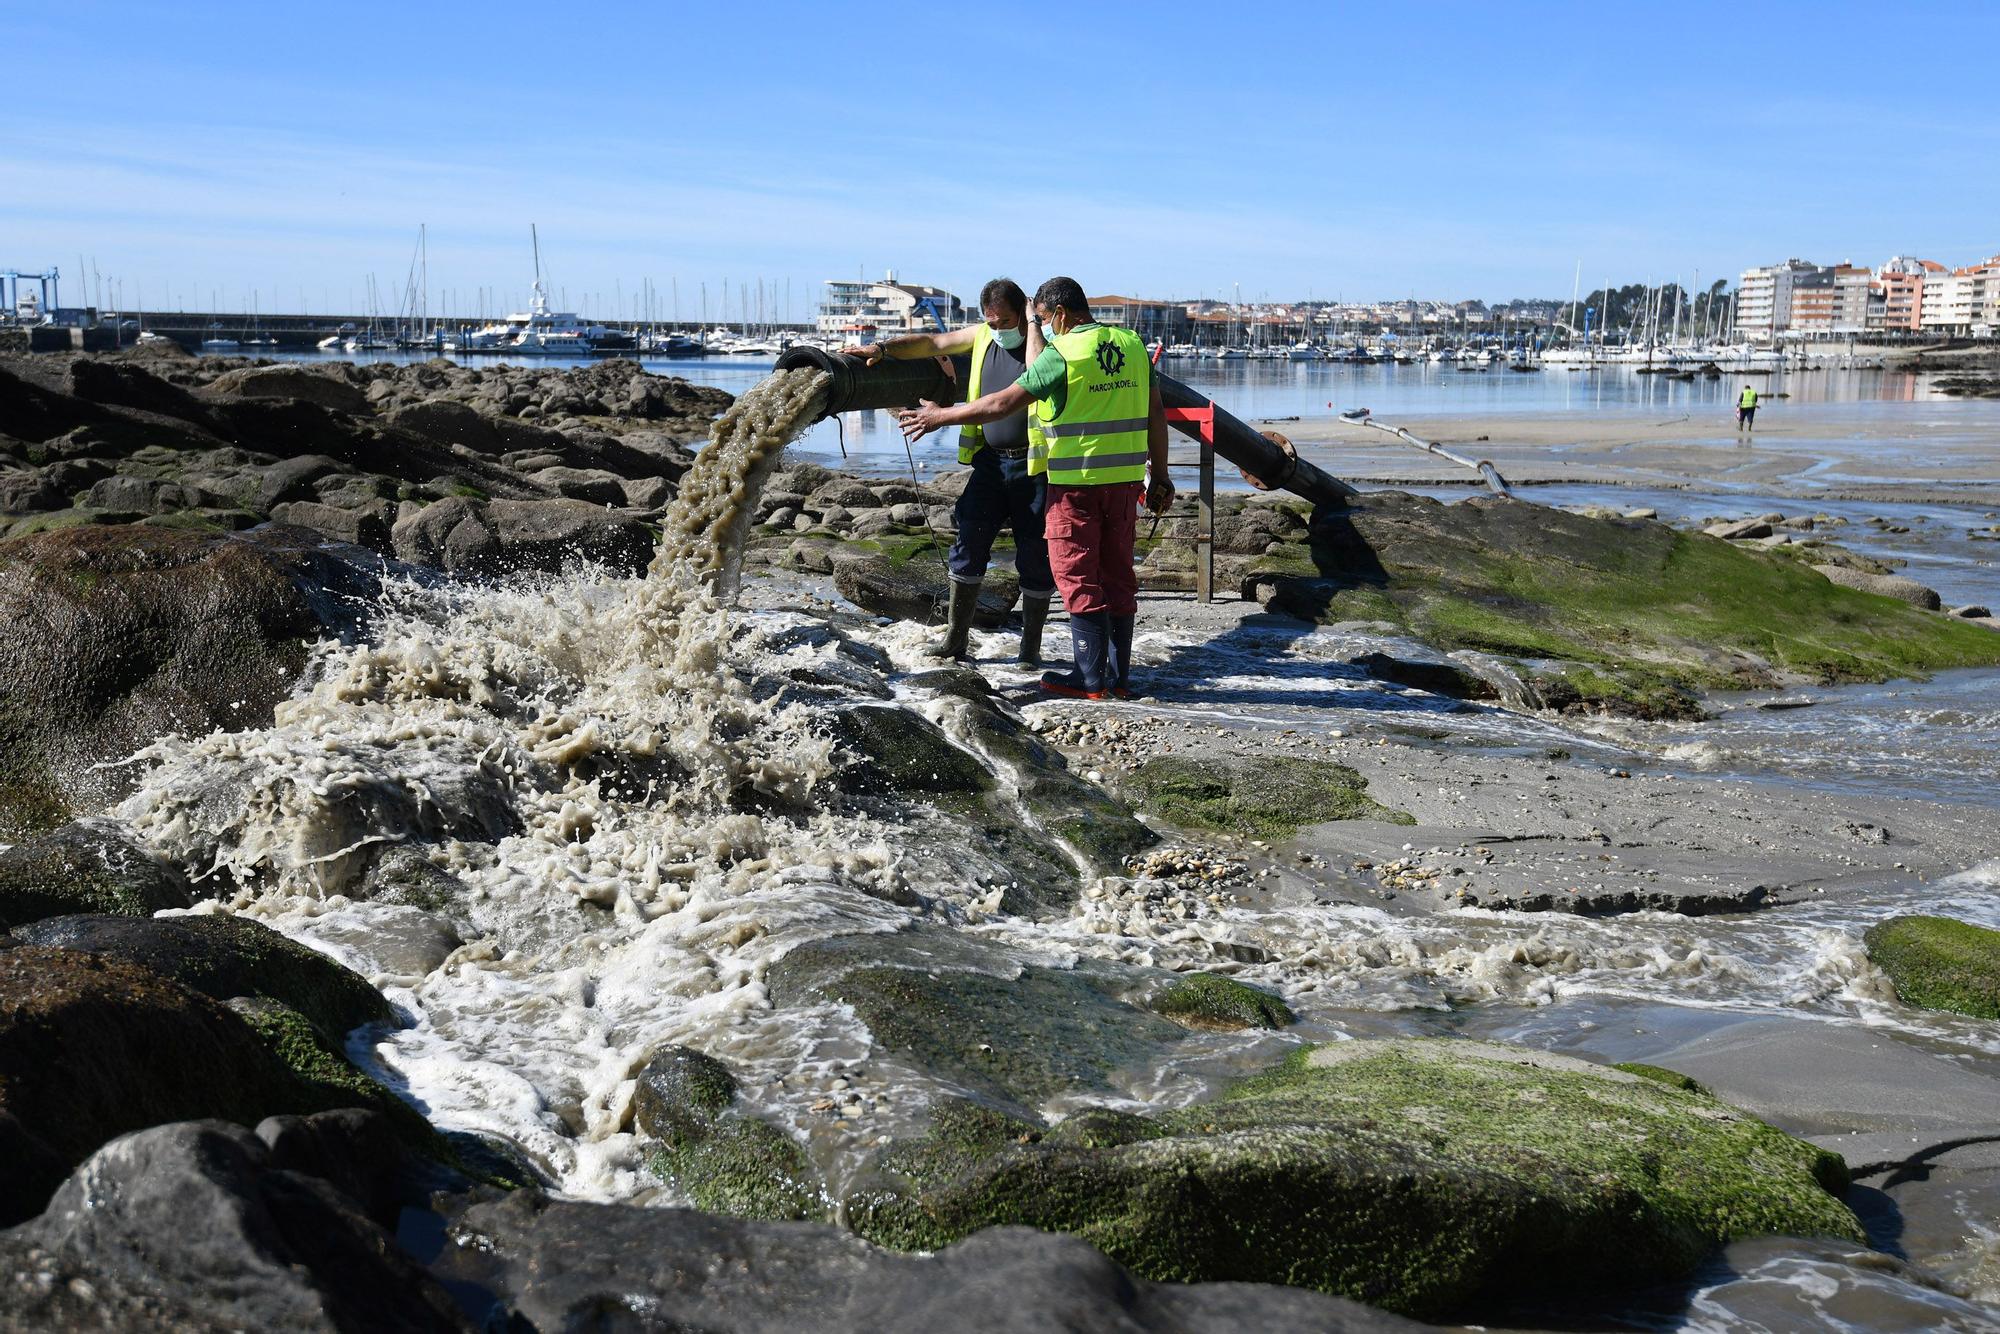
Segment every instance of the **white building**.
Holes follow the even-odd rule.
[[[935,287],[898,283],[892,270],[881,281],[829,280],[816,320],[816,329],[823,334],[852,338],[860,335],[864,341],[905,333],[937,331],[939,327],[956,328],[967,322],[963,303],[952,293]]]
[[[1739,285],[1734,326],[1739,335],[1757,338],[1769,338],[1790,328],[1792,323],[1792,296],[1795,279],[1801,275],[1817,273],[1820,267],[1794,257],[1781,265],[1747,270],[1742,273]]]
[[[1969,332],[1973,319],[1973,283],[1968,270],[1940,271],[1924,274],[1921,323],[1926,333],[1961,334]]]

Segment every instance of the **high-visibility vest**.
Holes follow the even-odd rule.
[[[974,329],[969,376],[963,401],[969,404],[981,396],[983,365],[988,347],[993,339],[993,330],[983,321]],[[970,465],[978,451],[985,445],[983,425],[978,424],[960,425],[958,440],[958,460],[961,465]]]
[[[1757,405],[1757,394],[1753,388],[1747,387],[1742,391],[1739,401],[1739,409],[1754,409]]]
[[[1101,485],[1144,480],[1151,396],[1151,368],[1142,339],[1130,329],[1099,325],[1059,335],[1051,344],[1063,356],[1067,370],[1066,395],[1059,415],[1050,400],[1038,400],[1031,426],[1038,417],[1044,442],[1046,471],[1050,482],[1068,485]],[[1035,442],[1031,429],[1031,472]]]

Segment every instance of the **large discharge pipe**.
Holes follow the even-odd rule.
[[[1198,392],[1156,369],[1170,425],[1192,437],[1209,441],[1216,453],[1238,468],[1252,485],[1265,490],[1284,489],[1316,504],[1344,505],[1357,490],[1296,455],[1289,443],[1261,434]],[[817,368],[833,376],[824,415],[871,408],[914,408],[920,400],[947,403],[957,400],[957,386],[936,358],[898,360],[885,358],[870,366],[860,359],[801,345],[787,350],[778,358],[777,369]]]

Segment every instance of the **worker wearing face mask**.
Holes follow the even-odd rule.
[[[928,402],[897,414],[906,438],[913,440],[942,426],[989,422],[1035,402],[1035,451],[1048,476],[1047,537],[1053,569],[1068,611],[1075,658],[1074,671],[1044,674],[1040,688],[1053,694],[1094,699],[1132,697],[1131,666],[1136,615],[1135,526],[1139,505],[1163,514],[1175,496],[1168,474],[1167,426],[1160,388],[1138,334],[1094,321],[1083,287],[1070,277],[1045,281],[1034,297],[1048,346],[1016,383],[950,408]]]
[[[966,658],[972,620],[995,538],[1003,528],[1012,526],[1022,603],[1022,635],[1017,658],[1021,666],[1039,666],[1042,636],[1055,586],[1044,536],[1046,488],[1041,459],[1030,457],[1029,412],[1025,406],[1001,419],[959,427],[958,459],[972,471],[954,509],[956,536],[948,558],[950,593],[947,635],[929,651],[934,658]],[[995,278],[980,291],[983,323],[947,333],[906,335],[878,344],[844,349],[873,363],[883,356],[901,359],[970,354],[969,371],[963,375],[966,402],[1012,385],[1043,347],[1039,328],[1028,317],[1026,295],[1011,279]]]

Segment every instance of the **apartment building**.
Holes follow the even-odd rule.
[[[1819,266],[1793,257],[1781,265],[1745,270],[1740,277],[1734,327],[1741,336],[1769,337],[1792,327],[1794,292],[1800,276],[1822,273]],[[1830,305],[1833,298],[1829,289],[1824,300]],[[1816,304],[1821,298],[1812,297]],[[1830,324],[1830,308],[1827,317]]]
[[[885,336],[909,332],[933,331],[941,326],[955,328],[966,322],[966,311],[960,299],[946,290],[930,286],[899,283],[891,270],[881,282],[828,280],[816,320],[816,328],[822,334],[851,335],[873,331]]]
[[[1874,287],[1877,299],[1871,306],[1866,328],[1892,332],[1918,332],[1922,327],[1923,292],[1927,274],[1946,272],[1944,266],[1933,261],[1896,256],[1880,267],[1875,274]]]

